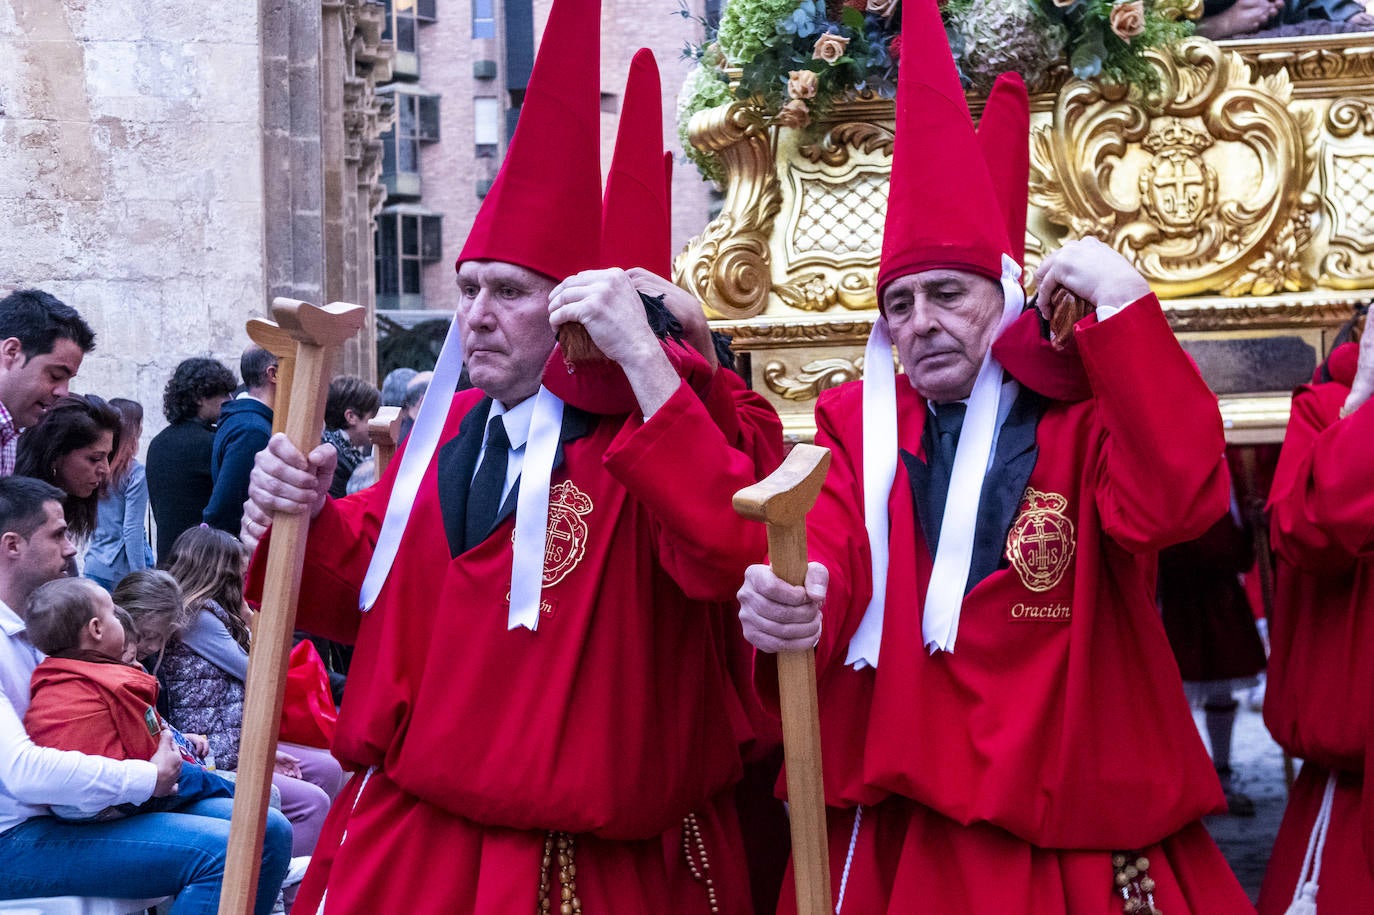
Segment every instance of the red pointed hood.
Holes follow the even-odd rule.
[[[1030,122],[1028,93],[1022,77],[1013,71],[998,76],[988,97],[977,130],[977,139],[1004,216],[1010,255],[1019,264],[1024,265],[1024,260],[1029,188],[1029,138]]]
[[[523,266],[557,280],[599,265],[601,190],[600,177],[599,0],[554,0],[526,92],[519,122],[500,172],[483,202],[458,260],[496,260]]]
[[[651,51],[641,48],[634,56],[630,67],[612,162],[607,178],[601,229],[602,267],[643,267],[662,277],[670,276],[671,220],[664,166],[661,89],[658,67]]]
[[[877,284],[880,299],[887,284],[902,276],[939,267],[972,271],[999,282],[1002,253],[1011,253],[1000,205],[976,136],[935,0],[908,0],[903,9],[903,50],[896,104],[896,133],[883,248]]]

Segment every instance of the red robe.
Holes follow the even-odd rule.
[[[734,688],[720,657],[718,612],[738,587],[745,566],[764,553],[764,530],[733,513],[731,495],[754,480],[753,460],[730,448],[699,398],[685,383],[653,418],[597,417],[587,435],[563,442],[564,463],[554,471],[542,619],[538,631],[506,630],[513,515],[479,545],[453,558],[443,532],[435,459],[426,472],[388,582],[368,615],[356,612],[359,589],[380,528],[394,476],[351,498],[328,502],[311,527],[301,589],[300,626],[327,637],[357,644],[333,752],[350,767],[376,769],[356,779],[336,802],[297,904],[312,912],[325,891],[326,912],[374,912],[377,899],[402,899],[413,913],[501,913],[534,910],[546,830],[576,834],[577,891],[587,911],[647,913],[707,911],[707,894],[700,884],[694,898],[672,899],[661,837],[696,810],[720,898],[737,888],[720,885],[739,848],[730,846],[728,829],[711,819],[709,800],[738,780],[740,756],[727,710]],[[442,440],[450,439],[482,395],[474,390],[456,395]]]
[[[1328,775],[1335,770],[1338,780],[1319,882],[1318,912],[1365,912],[1374,896],[1369,844],[1362,841],[1360,810],[1374,696],[1374,485],[1371,447],[1374,443],[1374,409],[1366,405],[1345,419],[1338,419],[1355,373],[1356,345],[1336,349],[1328,363],[1334,380],[1298,388],[1270,496],[1271,542],[1276,554],[1276,590],[1270,634],[1271,648],[1264,717],[1271,734],[1286,752],[1305,761],[1288,803],[1258,903],[1261,913],[1282,913],[1291,901]]]
[[[830,580],[817,659],[833,886],[837,896],[848,868],[843,911],[850,913],[1121,913],[1122,901],[1113,894],[1112,850],[1146,850],[1157,885],[1156,902],[1168,915],[1250,912],[1248,900],[1197,819],[1225,807],[1220,787],[1194,725],[1153,598],[1157,549],[1199,534],[1226,510],[1228,485],[1217,402],[1174,339],[1154,296],[1147,296],[1104,323],[1089,316],[1075,334],[1092,397],[1050,402],[1034,430],[1038,454],[1007,544],[1017,558],[978,583],[964,599],[955,652],[929,655],[922,646],[921,609],[932,561],[916,517],[909,474],[901,461],[889,499],[890,557],[880,665],[859,672],[844,664],[846,651],[871,595],[870,560],[862,512],[862,384],[849,384],[825,393],[817,406],[818,443],[833,449],[832,469],[807,525],[811,558],[829,567]],[[908,385],[898,383],[898,447],[919,455],[927,403]],[[759,688],[770,687],[773,665],[760,655]],[[864,805],[858,839],[849,855],[856,805]]]
[[[31,701],[24,720],[26,730],[35,744],[116,759],[150,759],[158,749],[158,739],[149,732],[145,716],[148,710],[156,708],[158,683],[155,677],[142,670],[122,664],[48,657],[37,666],[31,677]]]

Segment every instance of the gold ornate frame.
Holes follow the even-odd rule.
[[[1374,33],[1214,44],[1198,37],[1150,58],[1160,76],[1160,90],[1146,95],[1073,79],[1033,100],[1027,268],[1069,238],[1095,236],[1127,256],[1150,280],[1184,346],[1222,342],[1244,360],[1246,341],[1272,341],[1317,363],[1355,304],[1374,298]],[[877,308],[874,291],[892,143],[892,105],[881,99],[861,97],[836,108],[815,139],[766,127],[761,113],[741,102],[698,114],[689,129],[694,145],[720,153],[729,177],[722,213],[678,257],[674,278],[705,301],[715,326],[731,334],[754,386],[777,406],[790,435],[804,439],[812,434],[811,403],[820,391],[861,374],[863,344]],[[1289,391],[1303,370],[1303,357],[1267,375],[1246,367],[1258,391],[1217,384],[1233,442],[1278,441],[1286,424]]]

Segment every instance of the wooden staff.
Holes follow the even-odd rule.
[[[251,915],[254,906],[288,662],[310,517],[307,513],[277,515],[267,558],[262,608],[257,617],[246,685],[237,784],[219,915]],[[305,454],[319,443],[328,384],[337,348],[360,330],[367,312],[359,306],[335,302],[324,308],[280,297],[272,303],[277,325],[295,341],[289,414],[285,418],[287,437]]]
[[[400,440],[401,408],[396,406],[385,406],[380,408],[376,415],[369,421],[368,428],[369,439],[375,448],[375,462],[376,478],[380,480],[396,451]]]
[[[246,328],[250,340],[278,358],[277,381],[277,391],[274,403],[272,433],[285,432],[297,352],[297,341],[275,321],[256,318],[247,321]]]
[[[827,837],[814,650],[778,652],[777,662],[798,915],[826,915],[833,911],[827,849]],[[794,447],[780,467],[766,479],[734,494],[734,507],[741,516],[766,523],[771,569],[780,578],[793,585],[804,585],[808,566],[805,517],[818,496],[831,460],[829,449],[800,443]]]

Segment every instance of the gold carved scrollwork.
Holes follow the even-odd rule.
[[[837,125],[816,143],[799,146],[798,151],[801,156],[813,164],[823,164],[837,169],[847,164],[852,149],[868,153],[880,151],[889,158],[892,154],[894,134],[890,128],[870,122],[846,121]]]
[[[1286,70],[1258,78],[1240,56],[1197,38],[1149,56],[1161,78],[1160,91],[1145,96],[1079,81],[1066,86],[1058,97],[1053,124],[1033,132],[1031,200],[1072,237],[1095,236],[1127,255],[1163,298],[1219,291],[1227,295],[1264,295],[1309,289],[1314,281],[1302,265],[1301,256],[1312,240],[1311,220],[1319,200],[1305,189],[1314,171],[1317,119],[1310,110],[1291,111],[1293,86]]]
[[[862,377],[864,360],[862,356],[853,360],[837,357],[814,361],[804,364],[793,378],[789,376],[787,366],[779,360],[771,360],[765,366],[763,375],[765,383],[772,392],[789,401],[803,401],[816,399],[822,391]]]
[[[718,153],[731,177],[720,216],[709,224],[676,259],[673,280],[696,294],[713,318],[746,318],[759,314],[766,307],[771,284],[769,238],[781,202],[773,162],[773,145],[759,110],[738,102],[696,113],[688,131],[695,146]]]
[[[1323,197],[1331,217],[1331,234],[1328,252],[1322,262],[1322,284],[1336,288],[1349,289],[1367,287],[1374,283],[1374,141],[1374,104],[1368,98],[1346,97],[1335,101],[1327,112],[1326,126],[1332,141],[1327,143],[1322,161]],[[1352,136],[1360,139],[1346,143]]]

